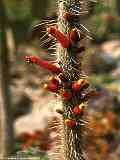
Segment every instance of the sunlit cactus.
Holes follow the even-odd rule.
[[[60,96],[62,101],[62,110],[58,109],[55,111],[61,115],[61,123],[62,125],[60,133],[61,133],[61,144],[62,148],[60,152],[63,156],[63,160],[85,160],[83,147],[84,145],[84,140],[83,135],[85,126],[87,122],[85,121],[84,114],[87,107],[87,102],[91,97],[96,95],[96,91],[90,89],[88,79],[87,81],[87,76],[84,75],[82,71],[82,63],[85,52],[85,46],[81,45],[81,41],[89,36],[89,31],[80,23],[80,19],[84,14],[88,13],[85,6],[86,6],[87,0],[58,0],[58,20],[56,24],[48,23],[50,22],[45,22],[47,27],[46,30],[48,35],[53,38],[57,41],[56,46],[56,60],[59,65],[52,64],[46,61],[36,57],[32,56],[26,56],[26,60],[36,64],[43,68],[48,70],[54,74],[53,78],[51,78],[49,84],[45,84],[44,87],[50,91]]]

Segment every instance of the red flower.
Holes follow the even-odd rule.
[[[69,101],[72,97],[72,94],[64,90],[63,92],[62,90],[62,96],[65,101]]]
[[[76,106],[72,109],[73,113],[73,114],[77,115],[81,115],[79,114],[83,113],[85,106],[85,104],[81,103],[81,104]]]
[[[66,126],[70,128],[74,128],[76,125],[76,121],[71,119],[66,119],[65,122]]]
[[[45,88],[52,92],[57,92],[58,90],[58,84],[56,84],[52,82],[48,84],[44,84],[44,88]]]
[[[32,63],[36,64],[45,69],[48,70],[53,73],[58,74],[62,72],[62,69],[58,67],[53,64],[52,64],[47,61],[40,59],[39,57],[33,56],[27,55],[29,56],[25,56],[25,60],[31,63]]]
[[[85,79],[81,79],[77,81],[75,81],[72,83],[72,87],[73,91],[77,92],[78,91],[87,83],[88,83]]]
[[[60,45],[61,44],[63,48],[68,48],[70,46],[70,42],[67,36],[65,35],[63,35],[65,34],[61,32],[54,26],[50,26],[47,30],[49,34],[53,35],[52,36],[58,40],[59,43],[60,41]]]

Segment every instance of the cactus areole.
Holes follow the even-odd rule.
[[[48,90],[57,94],[61,97],[62,103],[62,110],[57,109],[56,111],[60,114],[62,121],[61,134],[62,138],[61,141],[63,160],[85,160],[84,153],[83,145],[84,143],[83,134],[86,122],[84,118],[86,107],[86,103],[91,97],[96,94],[90,94],[94,92],[90,90],[89,83],[85,75],[82,74],[82,59],[84,55],[85,47],[84,45],[80,46],[83,39],[86,38],[89,31],[80,23],[80,16],[86,12],[83,6],[86,0],[58,0],[58,20],[56,25],[51,25],[46,28],[46,31],[50,37],[54,38],[57,42],[56,47],[57,45],[56,52],[56,59],[59,65],[55,66],[55,65],[40,59],[33,56],[27,56],[26,60],[33,63],[37,64],[41,67],[48,70],[54,74],[54,77],[50,81],[49,85],[45,85]],[[80,58],[77,56],[80,55]]]

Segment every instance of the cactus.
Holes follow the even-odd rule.
[[[86,0],[58,0],[58,20],[57,24],[53,25],[52,24],[48,25],[47,30],[48,35],[49,35],[56,39],[57,41],[56,57],[58,65],[56,66],[37,57],[31,56],[26,56],[26,60],[29,62],[34,63],[45,69],[46,69],[53,73],[54,75],[50,80],[49,84],[45,84],[45,88],[52,92],[56,93],[61,96],[62,104],[62,110],[57,109],[56,111],[62,116],[61,124],[62,122],[61,133],[62,148],[64,160],[84,160],[83,146],[84,142],[83,134],[86,123],[84,119],[85,112],[87,104],[87,102],[92,96],[96,95],[96,91],[90,89],[89,84],[87,77],[83,74],[82,69],[82,64],[85,48],[80,42],[88,36],[88,31],[80,22],[81,15],[87,13],[84,6],[86,6]]]

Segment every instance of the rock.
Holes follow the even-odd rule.
[[[107,57],[111,57],[112,59],[116,59],[120,58],[120,40],[112,40],[114,41],[109,41],[102,44],[100,48],[101,48],[101,50]]]

